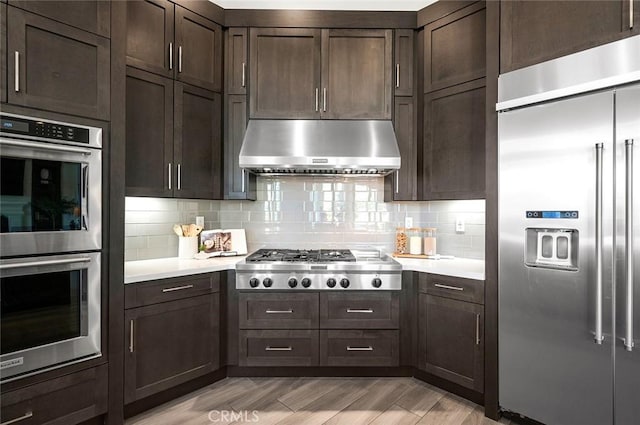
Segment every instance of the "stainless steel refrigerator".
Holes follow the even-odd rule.
[[[634,37],[499,76],[499,87],[499,358],[499,401],[502,409],[551,425],[640,425],[640,37]]]

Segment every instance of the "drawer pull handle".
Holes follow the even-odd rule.
[[[435,282],[434,286],[439,288],[458,291],[462,291],[465,289],[461,287],[447,285],[436,283]]]
[[[134,345],[134,340],[135,342],[134,335],[134,329],[135,331],[134,324],[134,320],[130,320],[130,332],[129,351],[131,353],[133,353],[135,348]]]
[[[267,309],[265,312],[268,314],[291,314],[293,313],[293,309],[283,310],[275,310]]]
[[[162,289],[163,294],[164,293],[182,290],[189,289],[194,287],[194,285],[190,284],[191,285],[187,285],[181,286],[168,288]]]
[[[5,422],[0,423],[0,425],[7,425],[14,424],[19,422],[30,418],[33,417],[33,412],[30,411],[25,414],[24,415]]]
[[[265,346],[265,351],[292,351],[292,347],[291,346],[285,347],[275,347],[267,346],[266,348]]]
[[[362,347],[355,347],[347,346],[346,349],[348,351],[373,351],[373,347],[372,346]]]
[[[366,309],[355,309],[347,308],[346,312],[349,313],[373,313],[374,311],[374,310],[370,308]]]

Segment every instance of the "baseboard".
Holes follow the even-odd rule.
[[[412,376],[413,371],[413,367],[321,367],[317,366],[307,367],[249,367],[227,366],[227,373],[229,377],[408,377]]]

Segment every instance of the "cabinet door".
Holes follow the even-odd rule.
[[[107,412],[108,393],[107,377],[108,369],[107,363],[102,365],[70,374],[8,392],[3,392],[1,402],[3,424],[29,425],[38,424],[77,424],[103,414]]]
[[[8,36],[7,41],[8,59],[8,102],[13,104],[105,120],[109,120],[110,54],[110,44],[108,39],[8,6]]]
[[[207,90],[176,82],[174,100],[174,158],[176,165],[176,185],[174,193],[176,197],[187,198],[220,199],[222,182],[222,129],[221,125],[222,115],[221,95]]]
[[[484,309],[482,305],[444,298],[420,293],[419,298],[419,355],[418,364],[420,368],[430,373],[479,392],[483,392],[484,380]]]
[[[366,292],[358,291],[345,292],[339,291],[320,292],[320,327],[324,329],[397,329],[399,325],[399,293],[395,291]]]
[[[406,201],[417,200],[417,146],[414,97],[394,97],[394,117],[393,122],[401,158],[401,168],[393,173],[385,177],[385,201]]]
[[[486,15],[484,2],[478,2],[426,26],[423,33],[424,39],[424,93],[484,77],[486,73],[486,36]]]
[[[175,65],[174,24],[174,7],[172,3],[166,0],[141,0],[127,2],[127,32],[126,59],[127,65],[168,77],[173,77]]]
[[[250,31],[250,53],[251,57],[250,80],[250,118],[320,118],[320,98],[321,44],[320,29],[285,29],[257,28]]]
[[[246,94],[247,78],[248,80],[247,69],[247,53],[248,49],[247,28],[229,28],[226,35],[226,80],[227,94]]]
[[[331,29],[322,31],[322,118],[333,119],[391,119],[391,86],[392,64],[392,30],[343,30]]]
[[[640,0],[627,0],[575,1],[563,0],[561,1],[511,1],[501,2],[501,29],[500,33],[501,59],[500,73],[503,73],[569,54],[639,33],[640,29]],[[630,11],[633,10],[634,25],[631,29]]]
[[[125,183],[127,196],[150,196],[167,197],[172,196],[174,187],[173,154],[173,81],[169,79],[132,68],[127,68],[126,89],[126,169]]]
[[[395,62],[394,76],[395,96],[413,96],[414,65],[414,30],[410,29],[399,29],[395,31],[394,46]]]
[[[243,141],[247,123],[247,107],[246,96],[242,95],[229,95],[227,98],[225,112],[225,139],[224,143],[225,159],[225,199],[237,199],[256,200],[256,175],[245,171],[239,167],[239,154]]]
[[[23,0],[10,0],[8,4],[28,11],[78,28],[105,37],[110,37],[110,3],[106,1],[91,1],[77,0],[71,1],[67,0],[63,1]]]
[[[212,294],[165,303],[157,304],[125,311],[125,341],[126,345],[125,362],[125,403],[129,403],[211,372],[219,368],[219,294]]]
[[[424,103],[423,184],[425,200],[452,199],[480,199],[485,197],[485,87],[484,79],[442,90],[425,95]]]
[[[222,92],[222,64],[223,60],[222,43],[222,27],[182,7],[175,6],[175,38],[177,50],[177,79],[190,84],[217,92]]]

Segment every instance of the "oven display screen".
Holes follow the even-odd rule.
[[[1,288],[2,305],[1,314],[1,329],[0,340],[1,354],[10,353],[82,336],[83,303],[82,284],[83,275],[87,272],[80,270],[72,270],[39,274],[10,277],[3,277]]]
[[[29,123],[25,121],[22,121],[11,119],[2,118],[0,122],[1,122],[1,128],[4,130],[8,130],[14,132],[29,133]]]

